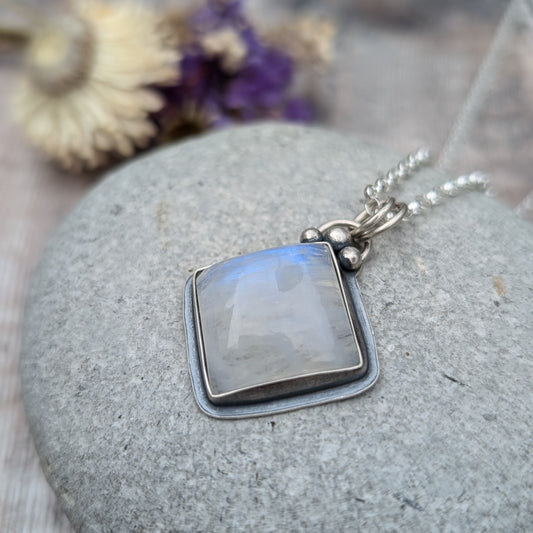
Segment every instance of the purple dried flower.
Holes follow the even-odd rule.
[[[183,54],[181,62],[181,77],[180,84],[165,91],[168,103],[164,112],[158,117],[164,128],[168,129],[169,123],[192,121],[201,129],[208,127],[217,127],[231,123],[267,118],[282,118],[287,120],[308,121],[312,119],[311,107],[301,99],[290,97],[289,92],[294,72],[293,60],[282,51],[265,45],[246,18],[240,0],[208,0],[204,6],[191,15],[188,22],[191,38]]]
[[[196,32],[204,34],[219,29],[223,26],[228,26],[237,29],[250,26],[244,15],[242,9],[242,4],[240,0],[231,0],[227,1],[213,0],[207,0],[206,4],[192,15],[189,22],[192,30]]]
[[[301,99],[294,98],[287,101],[284,108],[283,113],[283,117],[289,121],[302,122],[308,122],[312,120],[314,115],[313,111],[308,103]]]
[[[286,91],[292,79],[293,67],[292,61],[281,52],[271,49],[264,49],[243,68],[241,73],[233,79],[229,81],[223,103],[229,108],[238,110],[267,109],[281,104],[285,96]]]

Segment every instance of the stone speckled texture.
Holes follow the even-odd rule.
[[[38,268],[28,298],[23,340],[21,371],[25,406],[43,468],[70,520],[79,531],[299,531],[378,530],[382,531],[481,530],[526,531],[533,515],[531,456],[532,294],[533,228],[491,199],[472,192],[376,238],[373,254],[358,278],[380,354],[381,378],[373,389],[358,398],[264,418],[222,422],[205,416],[195,405],[188,376],[182,315],[183,285],[193,269],[239,254],[297,241],[302,228],[354,215],[363,186],[398,158],[389,152],[325,131],[270,124],[226,131],[160,151],[115,171],[91,192],[55,235]],[[407,199],[444,179],[434,171],[426,171],[403,187],[396,196]]]

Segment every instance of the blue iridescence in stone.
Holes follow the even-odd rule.
[[[323,242],[288,246],[266,250],[235,258],[216,264],[200,272],[196,280],[196,292],[209,385],[214,395],[226,394],[237,390],[300,377],[319,372],[339,371],[362,364],[329,247]]]

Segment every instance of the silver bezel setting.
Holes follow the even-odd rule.
[[[200,409],[210,416],[218,418],[237,418],[268,415],[352,397],[363,392],[372,386],[377,379],[379,370],[373,334],[361,300],[360,293],[354,273],[342,271],[339,267],[334,252],[329,244],[322,242],[329,250],[358,352],[359,360],[356,365],[341,369],[307,374],[299,377],[297,381],[318,378],[324,374],[341,376],[352,371],[357,375],[347,382],[323,385],[321,389],[295,393],[291,396],[244,403],[222,405],[212,402],[243,392],[257,390],[264,386],[277,385],[278,382],[266,382],[259,387],[257,385],[217,395],[210,389],[206,366],[201,323],[196,291],[196,280],[198,275],[209,267],[198,269],[186,282],[184,312],[188,351],[189,366],[195,397]],[[281,380],[279,383],[290,384],[290,380]],[[309,246],[304,243],[298,246]]]

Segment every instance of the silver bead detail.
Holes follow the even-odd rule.
[[[386,181],[382,178],[379,178],[376,182],[374,188],[375,190],[378,194],[381,193],[387,189],[387,185]]]
[[[325,240],[331,244],[332,248],[336,251],[340,250],[346,246],[351,243],[351,236],[349,231],[343,227],[339,226],[335,226],[327,230],[324,235]]]
[[[489,184],[489,180],[488,177],[483,173],[478,171],[470,174],[468,178],[471,185],[481,189],[487,189]]]
[[[463,176],[459,176],[456,180],[456,183],[459,189],[464,189],[468,188],[470,184],[469,183],[468,176],[466,175],[461,175]]]
[[[439,195],[437,191],[434,190],[430,190],[426,195],[427,200],[432,204],[430,205],[437,205],[440,201]]]
[[[367,185],[364,190],[364,194],[366,199],[370,199],[375,197],[377,193],[375,189],[372,185]]]
[[[419,165],[428,165],[431,159],[431,154],[429,150],[425,148],[420,148],[415,152],[414,156],[417,161]]]
[[[419,201],[416,200],[412,201],[408,204],[408,211],[410,215],[416,215],[420,214],[422,209]]]
[[[311,227],[306,229],[301,233],[300,238],[300,243],[311,243],[323,241],[323,235],[317,228]]]
[[[352,246],[345,246],[338,254],[338,259],[341,266],[346,270],[353,271],[357,270],[360,266],[362,261],[361,256],[361,252],[356,248]]]
[[[403,162],[399,162],[396,168],[396,174],[399,180],[402,180],[409,176],[409,169]]]
[[[444,194],[451,197],[457,195],[458,189],[454,181],[446,181],[440,188],[443,194]]]

